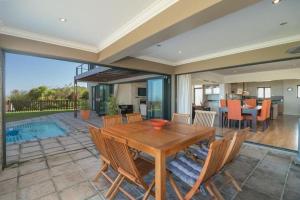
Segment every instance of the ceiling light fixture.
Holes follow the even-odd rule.
[[[177,52],[180,54],[183,52],[180,50]]]
[[[161,47],[161,44],[158,44],[155,46],[160,47]]]
[[[59,18],[59,21],[62,22],[66,22],[68,20],[65,18]]]
[[[272,0],[273,5],[274,4],[276,4],[280,3],[281,0]]]

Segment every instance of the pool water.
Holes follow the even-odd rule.
[[[32,122],[24,124],[14,126],[6,129],[6,142],[7,144],[14,143],[18,143],[35,140],[39,139],[43,139],[47,138],[60,136],[65,135],[66,131],[66,130],[59,126],[56,122],[52,121],[40,121],[36,122]]]

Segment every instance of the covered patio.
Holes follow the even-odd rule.
[[[10,163],[9,167],[4,170],[0,177],[0,199],[28,199],[32,200],[39,199],[60,199],[64,200],[73,199],[91,199],[95,200],[106,198],[104,196],[110,185],[103,177],[94,183],[93,178],[101,167],[102,163],[98,153],[88,134],[87,128],[87,124],[102,126],[101,118],[94,114],[88,122],[80,120],[80,118],[74,119],[72,113],[63,113],[48,116],[49,120],[55,118],[61,120],[65,125],[70,127],[70,133],[66,136],[25,143],[18,145],[7,145],[8,155],[7,159]],[[300,179],[298,175],[300,172],[300,167],[293,164],[293,158],[296,154],[246,143],[243,146],[239,156],[233,163],[228,166],[228,169],[237,180],[242,188],[242,192],[237,193],[235,189],[230,185],[226,185],[222,188],[221,192],[225,199],[296,199],[300,195],[297,187],[300,183]],[[134,185],[126,181],[122,186],[136,198],[141,199],[145,191]],[[167,199],[175,199],[177,198],[168,181],[167,184]],[[214,176],[214,181],[217,186],[221,185],[224,181],[224,177],[220,175]],[[182,191],[187,191],[189,187],[177,180]],[[197,195],[192,199],[210,199],[210,196],[201,195]],[[146,177],[147,184],[152,179],[154,174],[152,173]],[[124,199],[123,193],[119,193],[115,199]],[[110,171],[109,175],[113,177],[117,175]],[[152,195],[149,199],[155,199]],[[148,155],[144,155],[151,159]],[[18,157],[19,160],[14,159]]]

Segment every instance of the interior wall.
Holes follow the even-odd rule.
[[[131,83],[119,84],[118,92],[117,97],[117,101],[119,105],[133,105],[133,108],[134,112],[139,112],[139,105],[140,99],[146,99],[146,96],[145,98],[141,97],[138,97],[138,88],[145,88],[147,87],[147,83],[145,82],[137,82],[135,83]]]
[[[300,80],[285,80],[284,82],[283,80],[283,85],[284,103],[284,114],[291,115],[300,115],[300,98],[297,98],[297,85],[300,85]],[[288,91],[287,89],[292,87],[292,91]]]
[[[259,82],[248,82],[244,84],[245,85],[245,89],[248,91],[250,96],[257,96],[257,88],[260,87],[271,87],[271,95],[274,96],[283,96],[283,82],[282,80],[278,80],[278,81]],[[234,83],[232,84],[231,85],[231,90],[235,92],[236,94],[237,89],[241,89],[243,88],[243,83]]]

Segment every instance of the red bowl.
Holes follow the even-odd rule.
[[[159,119],[152,119],[150,120],[152,125],[154,129],[159,130],[169,122],[167,120]]]

